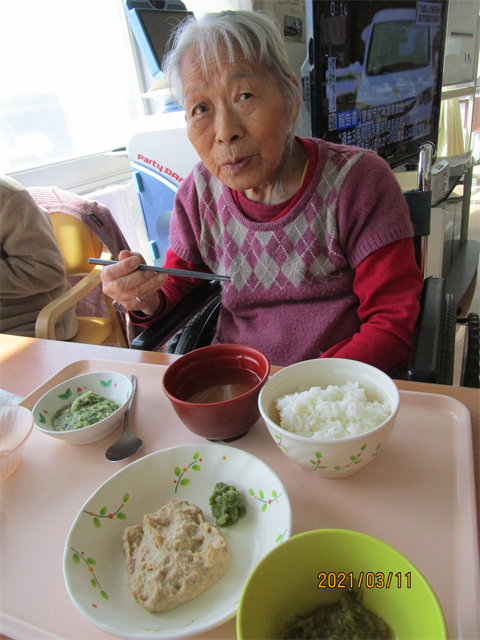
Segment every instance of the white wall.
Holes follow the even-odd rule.
[[[295,14],[303,14],[304,28],[303,42],[295,42],[289,39],[285,39],[285,43],[288,55],[293,68],[300,83],[301,75],[301,69],[306,57],[306,35],[305,12],[305,0],[297,0],[288,3],[281,0],[253,0],[253,8],[256,10],[266,11],[276,18],[280,30],[283,31],[283,26],[282,21],[284,13],[289,10],[288,7],[294,10]]]

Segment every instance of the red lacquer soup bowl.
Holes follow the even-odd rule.
[[[181,421],[190,431],[209,440],[221,440],[226,441],[238,438],[248,432],[260,417],[258,405],[258,394],[269,376],[270,366],[268,359],[259,351],[248,346],[233,344],[217,344],[195,350],[184,355],[169,366],[163,378],[163,389]]]

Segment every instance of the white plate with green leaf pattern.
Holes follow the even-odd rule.
[[[103,631],[122,638],[137,639],[177,638],[201,633],[218,626],[235,616],[243,586],[254,567],[269,551],[288,538],[291,532],[291,507],[285,488],[276,475],[266,464],[251,454],[227,445],[206,443],[180,446],[155,452],[125,467],[100,486],[80,510],[69,532],[64,551],[64,578],[69,595],[77,608],[89,621]],[[224,482],[235,486],[245,502],[247,513],[234,526],[220,528],[230,547],[231,558],[227,573],[218,582],[194,599],[167,613],[149,613],[132,597],[126,584],[127,573],[122,544],[122,535],[126,526],[141,524],[144,514],[156,511],[169,500],[186,501],[201,508],[207,520],[214,523],[208,500],[217,482]]]

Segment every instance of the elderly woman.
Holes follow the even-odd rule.
[[[262,14],[242,11],[207,15],[201,20],[182,24],[167,59],[165,73],[175,98],[186,111],[187,133],[201,160],[179,188],[170,227],[170,249],[164,266],[229,274],[231,282],[223,285],[223,302],[214,342],[244,343],[260,350],[276,365],[286,365],[306,359],[331,356],[361,360],[389,372],[408,362],[423,280],[415,262],[409,212],[398,183],[387,164],[373,152],[295,136],[300,104],[299,84],[289,64],[281,36],[272,21]],[[143,258],[124,251],[118,264],[102,269],[103,291],[129,310],[133,323],[146,326],[158,321],[200,281],[135,270]]]

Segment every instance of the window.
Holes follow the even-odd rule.
[[[78,0],[0,0],[0,88],[1,102],[0,173],[13,173],[44,165],[98,154],[125,145],[128,125],[132,119],[144,113],[125,17],[121,0],[105,0],[94,2]]]
[[[82,193],[132,177],[126,156],[106,157],[104,153],[128,144],[129,128],[133,119],[155,111],[155,105],[141,95],[152,83],[129,32],[122,0],[0,0],[0,173],[12,175],[25,186],[55,186]],[[185,0],[186,7],[198,16],[208,11],[244,8],[251,9],[251,0]]]

